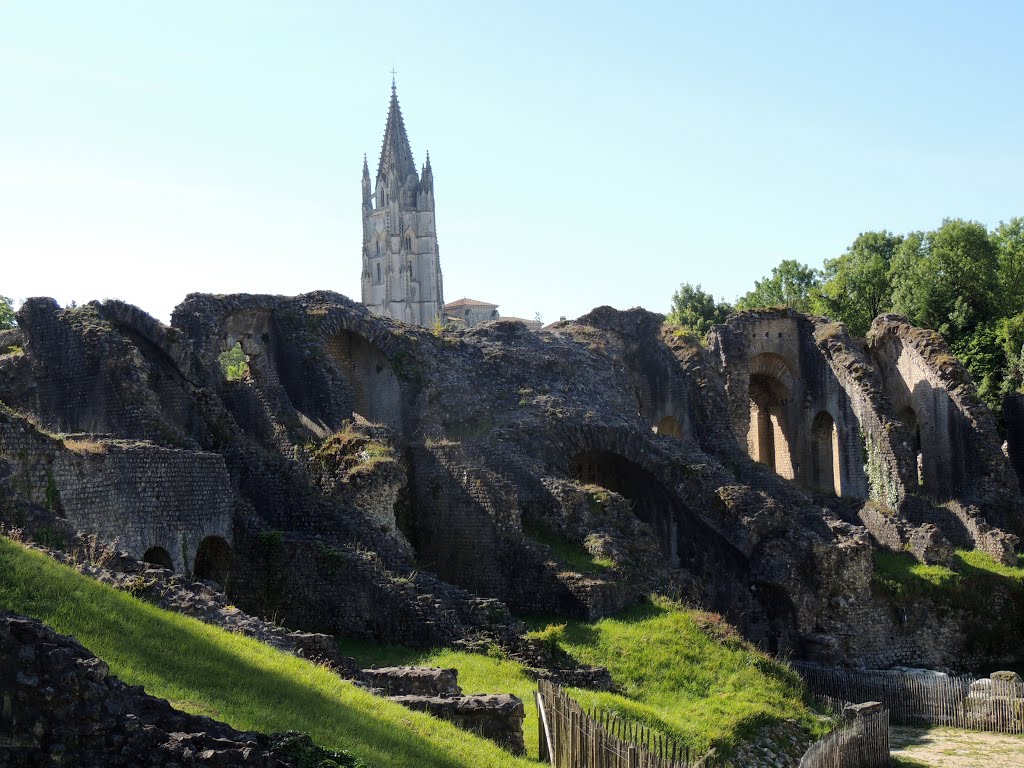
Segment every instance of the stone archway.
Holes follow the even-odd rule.
[[[901,422],[908,427],[911,434],[911,446],[912,452],[915,457],[917,482],[919,486],[925,486],[925,463],[924,450],[921,435],[921,420],[913,406],[907,405],[900,409],[898,414]]]
[[[326,348],[352,390],[352,410],[370,422],[382,423],[397,429],[401,424],[401,392],[397,376],[391,363],[379,347],[360,335],[346,330],[342,330],[326,338]]]
[[[230,545],[222,538],[218,536],[208,536],[202,540],[196,552],[192,576],[196,580],[212,581],[222,586],[226,586],[232,567],[233,555]]]
[[[633,513],[651,528],[658,540],[664,555],[674,565],[680,565],[678,520],[681,505],[648,470],[618,454],[608,451],[585,451],[576,455],[571,464],[570,473],[578,482],[596,485],[619,494],[630,501]]]
[[[143,555],[142,560],[147,563],[171,570],[173,570],[173,562],[171,557],[167,550],[159,546],[152,546]]]
[[[811,483],[812,487],[841,496],[841,471],[838,429],[834,419],[828,411],[821,411],[816,416],[812,424],[811,465]]]
[[[793,435],[792,419],[789,413],[794,391],[794,382],[792,374],[784,358],[774,353],[765,353],[755,356],[751,362],[749,383],[750,421],[747,438],[748,453],[754,460],[767,466],[782,477],[792,480],[796,477],[792,451]]]

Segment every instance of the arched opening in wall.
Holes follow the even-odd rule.
[[[919,486],[923,486],[925,481],[924,472],[924,459],[921,435],[921,425],[920,420],[915,410],[910,406],[906,406],[899,411],[900,420],[907,426],[911,433],[911,445],[912,451],[916,458],[916,464],[917,482]]]
[[[233,558],[231,548],[225,540],[218,536],[208,536],[202,540],[195,554],[192,578],[196,580],[208,580],[225,587],[230,574]]]
[[[241,381],[247,379],[250,375],[249,357],[243,350],[240,342],[236,342],[233,346],[221,354],[218,359],[222,371],[227,381]]]
[[[155,546],[148,549],[144,554],[142,560],[147,563],[171,570],[173,570],[173,563],[170,555],[163,547]]]
[[[570,463],[569,472],[577,482],[595,485],[618,494],[630,502],[633,513],[651,528],[668,562],[690,573],[699,585],[704,603],[712,609],[730,614],[733,621],[745,625],[749,617],[746,613],[752,602],[762,598],[749,590],[749,561],[727,540],[709,527],[667,486],[649,470],[617,453],[609,451],[591,450],[577,453]],[[773,637],[788,636],[788,631],[776,626],[782,621],[772,614],[763,630]]]
[[[838,430],[833,417],[826,411],[821,411],[815,418],[812,425],[811,470],[811,484],[815,488],[841,496],[840,465]]]
[[[669,436],[681,439],[685,436],[682,428],[677,419],[673,416],[666,416],[660,420],[654,429],[656,434]]]
[[[750,421],[747,439],[749,455],[756,461],[765,465],[784,478],[792,480],[796,476],[791,450],[792,433],[787,410],[793,391],[793,379],[785,360],[779,355],[764,353],[752,359],[749,387]]]
[[[576,454],[570,466],[571,476],[580,483],[596,485],[619,494],[631,502],[633,513],[654,531],[665,557],[674,565],[680,565],[678,520],[681,504],[673,497],[656,477],[639,465],[616,453],[604,451],[587,451]]]
[[[395,428],[400,427],[400,412],[401,394],[398,379],[389,360],[378,347],[363,337],[349,331],[340,331],[327,339],[326,348],[352,390],[353,401],[352,406],[353,412],[374,423],[382,423]]]

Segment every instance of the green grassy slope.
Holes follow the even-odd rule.
[[[875,550],[874,557],[873,589],[896,600],[912,600],[918,597],[926,597],[967,608],[984,608],[993,588],[1006,588],[1013,594],[1024,596],[1024,555],[1019,556],[1017,566],[1002,565],[986,554],[978,551],[956,550],[951,567],[919,564],[909,553],[897,553],[886,550]]]
[[[447,723],[409,710],[360,690],[321,667],[274,650],[258,642],[152,606],[89,579],[41,555],[0,536],[0,607],[41,619],[61,633],[72,635],[109,664],[111,671],[127,683],[143,685],[148,693],[169,700],[180,709],[217,718],[239,729],[265,732],[295,730],[306,732],[324,747],[347,749],[373,767],[385,768],[425,767],[452,768],[528,766],[527,760],[514,758],[490,742],[460,730]]]
[[[815,733],[824,731],[822,722],[811,710],[801,679],[791,668],[754,649],[717,615],[679,608],[666,601],[657,600],[590,625],[576,623],[568,624],[560,645],[583,663],[606,665],[623,696],[575,689],[572,695],[586,707],[600,707],[641,722],[684,743],[699,754],[713,745],[728,753],[737,740],[766,724],[794,718]]]
[[[571,694],[586,707],[598,707],[644,724],[689,746],[692,753],[701,754],[713,745],[728,752],[738,739],[758,726],[783,719],[796,719],[817,733],[824,728],[807,705],[801,681],[793,671],[750,647],[716,616],[683,609],[665,601],[656,601],[595,623],[569,622],[564,629],[544,632],[583,663],[607,666],[622,695],[572,689]],[[446,650],[432,653],[344,640],[341,648],[364,664],[388,665],[413,663],[458,668],[460,684],[466,692],[509,691],[522,697],[527,708],[525,739],[530,756],[536,757],[538,736],[536,710],[533,697],[536,686],[521,665],[499,658]]]

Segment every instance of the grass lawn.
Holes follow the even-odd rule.
[[[1019,556],[1017,566],[1007,566],[999,563],[990,556],[979,551],[956,550],[952,567],[920,564],[910,553],[899,553],[877,549],[874,554],[873,589],[898,600],[910,600],[916,597],[928,597],[968,608],[981,604],[989,594],[989,586],[1007,586],[1015,592],[1024,594],[1024,556]]]
[[[738,739],[759,726],[783,719],[796,719],[818,734],[826,729],[808,706],[800,679],[792,670],[760,653],[743,641],[717,616],[679,608],[666,601],[654,601],[597,623],[568,622],[563,630],[546,630],[565,650],[584,663],[607,666],[622,695],[574,689],[570,693],[587,708],[598,707],[639,722],[690,747],[692,754],[701,754],[713,745],[727,752]],[[533,695],[537,685],[519,664],[498,657],[452,651],[428,652],[342,640],[342,650],[365,664],[387,665],[412,663],[459,668],[459,682],[466,692],[511,692],[523,698],[527,711],[525,739],[531,756],[537,757],[537,718]]]
[[[0,536],[0,607],[40,619],[61,633],[71,635],[108,663],[112,672],[127,683],[143,685],[148,693],[169,700],[181,710],[212,716],[242,730],[307,732],[321,746],[348,750],[375,768],[460,768],[528,766],[527,760],[514,758],[494,744],[424,714],[413,712],[363,691],[322,668],[249,639],[155,607],[85,577],[39,554]]]

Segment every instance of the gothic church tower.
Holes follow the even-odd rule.
[[[443,315],[444,306],[441,273],[436,235],[432,169],[428,153],[421,175],[417,173],[393,81],[389,111],[375,184],[373,189],[365,156],[362,177],[363,249],[362,268],[362,303],[374,313],[415,325],[430,326]]]

